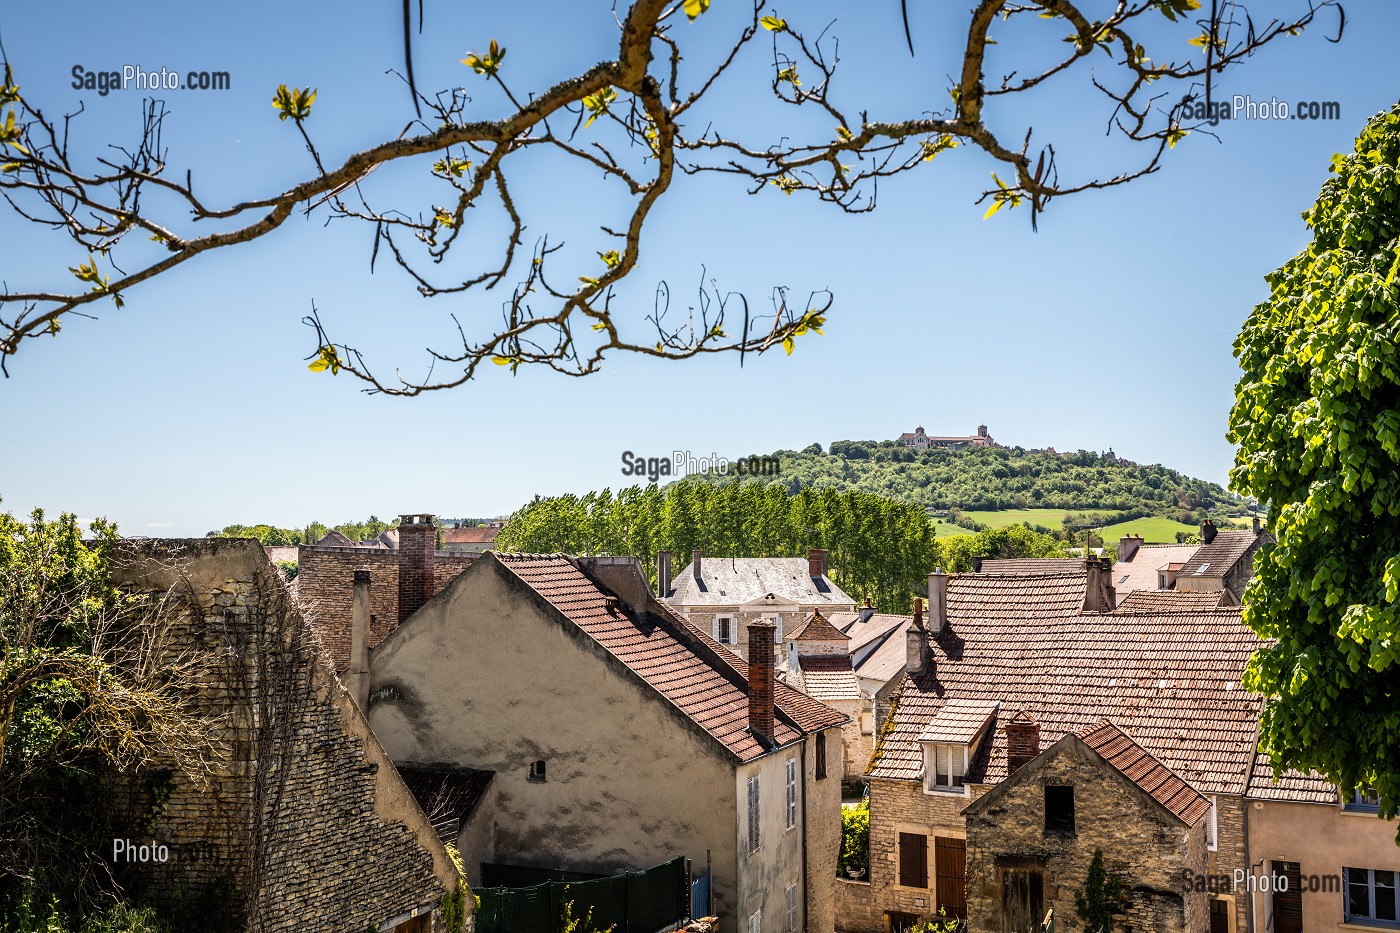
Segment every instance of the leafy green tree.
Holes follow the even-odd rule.
[[[1345,789],[1369,784],[1379,790],[1382,818],[1395,816],[1400,795],[1400,604],[1400,233],[1400,111],[1400,105],[1371,118],[1349,155],[1336,155],[1315,205],[1302,216],[1314,233],[1309,247],[1267,277],[1271,296],[1253,310],[1234,346],[1242,371],[1228,437],[1239,446],[1231,483],[1271,507],[1277,546],[1262,555],[1244,598],[1244,620],[1262,637],[1275,641],[1252,658],[1244,684],[1266,696],[1260,742],[1278,768],[1314,768]]]
[[[1119,909],[1124,883],[1122,878],[1107,871],[1102,850],[1096,849],[1090,864],[1083,888],[1075,892],[1076,911],[1085,924],[1085,929],[1091,933],[1109,933],[1112,929],[1114,913]]]

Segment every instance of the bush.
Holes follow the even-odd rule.
[[[867,800],[858,807],[842,808],[842,843],[838,868],[838,873],[847,873],[851,868],[868,874],[869,864],[869,809]]]

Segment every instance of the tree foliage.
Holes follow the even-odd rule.
[[[776,483],[793,492],[803,489],[867,492],[934,509],[983,510],[1050,508],[1113,511],[1112,521],[1156,515],[1192,523],[1222,512],[1244,513],[1245,503],[1215,483],[1189,477],[1157,464],[1139,465],[1085,450],[1066,454],[1019,448],[914,449],[892,441],[838,441],[830,443],[830,454],[806,451],[777,451],[782,473],[774,477],[703,474],[705,481],[716,483]]]
[[[1076,910],[1089,933],[1110,933],[1113,927],[1113,916],[1121,907],[1120,901],[1125,887],[1124,879],[1106,869],[1102,850],[1096,848],[1085,878],[1084,887],[1074,893]]]
[[[802,490],[794,495],[777,485],[737,484],[718,486],[685,480],[662,488],[654,485],[548,498],[537,498],[510,517],[495,544],[499,550],[637,556],[651,574],[658,551],[668,550],[683,562],[694,549],[718,557],[804,556],[809,548],[827,548],[831,577],[855,599],[870,598],[882,611],[908,613],[912,596],[926,592],[926,573],[939,565],[954,570],[970,570],[973,556],[1008,557],[1063,555],[1061,542],[1023,527],[938,540],[925,510],[867,493]]]
[[[1308,248],[1267,277],[1271,297],[1253,309],[1234,347],[1243,372],[1230,421],[1230,437],[1239,447],[1231,478],[1235,487],[1271,505],[1277,545],[1261,557],[1244,599],[1246,624],[1274,643],[1255,654],[1244,683],[1267,696],[1260,741],[1278,768],[1317,769],[1345,789],[1372,784],[1380,793],[1382,817],[1393,817],[1400,796],[1400,543],[1400,224],[1400,110],[1400,105],[1371,119],[1349,154],[1336,156],[1315,205],[1303,215],[1314,236]]]
[[[347,521],[330,527],[315,520],[302,529],[282,528],[264,523],[252,525],[231,524],[216,532],[209,532],[206,537],[254,538],[266,546],[295,546],[305,544],[313,544],[332,530],[337,531],[356,542],[370,540],[394,526],[372,515],[364,521]]]
[[[493,37],[462,59],[465,80],[485,83],[503,117],[466,119],[471,93],[465,85],[413,100],[420,115],[400,135],[357,153],[322,153],[317,144],[317,88],[268,88],[292,149],[306,148],[303,180],[282,190],[258,191],[233,204],[209,203],[188,172],[170,168],[163,102],[147,100],[136,141],[87,154],[70,147],[71,114],[55,119],[24,91],[8,60],[0,90],[0,187],[16,223],[32,222],[55,233],[71,255],[69,287],[35,283],[0,292],[0,371],[24,344],[107,307],[120,309],[133,289],[198,257],[271,235],[295,215],[364,224],[371,260],[392,261],[421,295],[458,303],[452,318],[461,344],[430,351],[423,376],[381,376],[357,347],[332,336],[316,312],[307,319],[315,334],[310,369],[362,379],[369,390],[407,395],[464,384],[484,365],[542,365],[573,376],[595,373],[606,355],[620,351],[676,360],[711,353],[763,353],[820,331],[832,297],[817,289],[802,301],[775,287],[771,312],[751,310],[746,298],[703,283],[692,308],[676,313],[664,282],[646,312],[621,313],[629,301],[617,289],[641,261],[649,216],[680,177],[704,172],[733,176],[752,194],[809,195],[850,213],[871,210],[880,180],[919,169],[950,149],[976,150],[990,162],[992,183],[979,195],[988,215],[1025,204],[1032,221],[1057,197],[1128,182],[1158,169],[1167,153],[1189,134],[1212,79],[1276,39],[1299,33],[1336,0],[1299,0],[1290,19],[1254,19],[1238,0],[1212,3],[1206,16],[1199,0],[1137,0],[1086,13],[1078,0],[980,0],[969,14],[939,7],[942,33],[967,37],[948,83],[913,117],[837,93],[838,44],[822,21],[814,34],[796,19],[766,14],[763,0],[718,12],[699,0],[638,0],[610,14],[618,29],[615,57],[526,93],[512,89],[505,48]],[[628,202],[618,216],[600,217],[597,240],[572,253],[548,233],[526,246],[525,222],[511,186],[532,151],[601,173],[603,184]],[[1038,108],[1051,79],[1073,72],[1104,95],[1106,129],[1139,145],[1140,157],[1105,176],[1061,180],[1055,147],[1017,119]],[[767,138],[741,139],[724,132],[734,122],[731,103],[712,103],[716,87],[731,84],[745,53],[772,57],[764,92],[777,110],[800,109],[794,119],[757,120]],[[384,205],[376,169],[388,164],[418,165],[416,203]],[[1010,70],[989,76],[987,57],[999,36],[1019,27],[1029,38],[991,68]],[[498,250],[481,249],[472,238],[487,212],[506,228]]]

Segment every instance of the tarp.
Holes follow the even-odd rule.
[[[606,930],[613,925],[613,933],[652,933],[675,926],[688,918],[691,892],[684,858],[678,858],[652,868],[590,881],[554,882],[524,888],[486,887],[474,890],[481,902],[475,916],[475,933],[563,933],[566,906],[574,921],[582,920],[592,911],[590,930]]]

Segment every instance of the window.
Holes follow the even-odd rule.
[[[815,777],[819,780],[824,779],[827,775],[827,768],[826,764],[827,750],[826,736],[824,732],[820,732],[816,735],[815,748]]]
[[[797,933],[798,927],[798,886],[795,882],[786,887],[786,927],[787,933]]]
[[[724,644],[733,644],[736,642],[735,635],[735,631],[732,618],[723,617],[715,619],[714,626],[714,636],[719,643]]]
[[[786,770],[786,828],[790,830],[796,826],[797,816],[797,767],[798,763],[796,758],[790,758],[785,762]]]
[[[926,788],[931,791],[940,790],[962,791],[967,761],[967,745],[927,745],[925,754]]]
[[[1045,809],[1045,832],[1074,835],[1075,831],[1074,791],[1072,786],[1046,785],[1044,789]]]
[[[546,764],[545,760],[537,760],[532,762],[529,768],[528,780],[536,782],[542,782],[546,781]]]
[[[1232,899],[1215,897],[1209,901],[1209,933],[1229,933]]]
[[[760,831],[759,778],[756,774],[748,780],[748,845],[750,854],[758,851],[760,844]]]
[[[761,933],[761,909],[751,914],[748,919],[748,929],[749,933]]]
[[[899,836],[899,884],[906,887],[927,888],[928,884],[927,857],[927,835],[901,832]]]
[[[1379,802],[1378,795],[1374,788],[1368,786],[1355,788],[1349,797],[1345,799],[1344,809],[1368,812],[1377,812],[1379,808]]]
[[[1400,917],[1397,913],[1397,872],[1390,869],[1343,868],[1345,895],[1345,919],[1349,922],[1369,922],[1400,926]]]
[[[1205,835],[1207,848],[1212,851],[1217,850],[1217,825],[1218,799],[1213,795],[1210,799],[1210,809],[1205,818]]]

